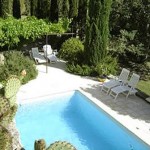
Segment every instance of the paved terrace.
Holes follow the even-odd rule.
[[[65,62],[61,61],[59,61],[55,64],[49,64],[48,69],[48,73],[46,73],[46,66],[44,65],[38,65],[37,68],[39,72],[39,73],[37,78],[22,86],[21,87],[19,91],[17,96],[18,98],[18,102],[20,103],[24,101],[30,101],[47,95],[51,95],[57,93],[69,91],[74,90],[79,90],[97,104],[108,113],[113,117],[138,136],[144,141],[150,145],[150,104],[136,96],[131,96],[126,100],[124,95],[122,95],[118,96],[117,100],[115,102],[110,96],[105,94],[104,92],[100,92],[101,84],[100,82],[96,81],[95,80],[88,77],[83,77],[75,75],[70,74],[66,72],[65,71]]]

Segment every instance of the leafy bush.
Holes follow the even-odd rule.
[[[134,62],[142,63],[148,58],[149,52],[145,49],[143,44],[138,42],[137,43],[135,42],[136,38],[136,34],[137,32],[138,31],[134,30],[130,32],[129,32],[125,30],[121,30],[120,33],[121,33],[119,37],[115,37],[114,39],[114,37],[110,40],[109,51],[120,58],[120,60],[126,60]]]
[[[59,57],[71,63],[77,64],[82,62],[83,56],[84,46],[83,44],[79,39],[75,38],[71,38],[67,40],[63,43],[59,52]]]
[[[96,65],[96,72],[100,75],[107,75],[111,74],[115,75],[116,74],[116,70],[118,69],[117,59],[112,57],[112,56],[109,55],[105,57],[101,62]]]
[[[31,80],[35,78],[36,78],[36,77],[38,73],[34,64],[34,61],[33,61],[29,58],[23,55],[23,53],[19,51],[6,51],[5,53],[4,51],[5,62],[4,60],[4,65],[1,65],[0,68],[0,81],[2,81],[9,77],[10,75],[14,75],[21,76],[21,71],[25,69],[27,73],[27,75],[23,78],[22,82],[25,83],[26,83]]]
[[[119,68],[117,63],[117,59],[112,57],[109,55],[107,56],[99,63],[95,66],[89,66],[84,64],[80,64],[79,66],[79,64],[67,63],[67,67],[66,71],[68,71],[68,72],[84,76],[96,76],[107,75],[111,74],[115,75],[117,71],[118,67]]]
[[[93,66],[91,67],[87,65],[83,65],[75,64],[77,65],[73,64],[67,63],[67,67],[66,71],[70,72],[71,73],[77,74],[78,75],[87,76],[91,76],[96,75],[96,74],[95,70]]]

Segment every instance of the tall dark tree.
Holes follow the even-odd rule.
[[[18,19],[21,18],[20,4],[20,0],[13,0],[13,16]]]
[[[0,0],[0,17],[2,17],[2,0]]]
[[[43,18],[41,19],[48,18],[49,17],[50,9],[50,0],[41,0],[43,1],[39,0],[38,0],[37,7],[37,14],[38,18]]]
[[[110,0],[90,0],[89,3],[89,8],[87,16],[86,34],[85,45],[85,53],[87,61],[88,64],[95,65],[98,63],[106,56],[106,51],[108,42],[109,26],[108,28],[109,22],[109,18],[111,6],[112,1]]]
[[[38,0],[31,0],[30,4],[31,14],[32,16],[36,16],[37,18],[37,12]]]
[[[49,17],[50,21],[54,22],[58,22],[58,17],[59,19],[58,14],[58,0],[51,0],[50,11],[50,19]]]
[[[77,16],[78,14],[78,12],[79,0],[69,0],[70,5],[69,12],[69,17],[72,18]]]
[[[50,0],[41,0],[43,1],[39,0],[38,1],[37,5],[38,3],[37,13],[38,11],[38,18],[44,18],[42,19],[46,18],[49,18],[50,10]]]
[[[61,9],[62,18],[63,17],[69,17],[69,6],[70,8],[69,4],[70,6],[69,0],[62,0],[62,5],[60,9]]]
[[[75,30],[78,30],[78,34],[81,40],[84,40],[85,36],[85,28],[86,22],[87,8],[88,1],[86,0],[79,0],[78,13],[78,15],[75,19],[75,23],[73,22],[75,24],[75,28],[78,28]]]
[[[0,5],[1,9],[1,15],[4,19],[5,18],[10,15],[13,15],[12,11],[13,5],[13,0],[1,0],[1,7]]]
[[[150,49],[150,9],[150,0],[128,0],[121,1],[115,0],[113,0],[112,9],[110,16],[110,23],[111,35],[115,36],[119,36],[120,34],[120,30],[122,30],[124,29],[130,32],[130,31],[135,30],[137,31],[136,36],[136,40],[134,40],[134,44],[136,44],[143,43],[145,48]]]

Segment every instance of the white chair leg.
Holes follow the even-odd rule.
[[[116,101],[116,100],[118,96],[118,94],[116,94],[114,101]]]

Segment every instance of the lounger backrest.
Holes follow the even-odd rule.
[[[140,76],[134,73],[133,73],[128,83],[128,85],[134,88],[136,87],[138,82],[139,82]]]
[[[32,48],[32,53],[33,57],[37,57],[39,54],[38,47],[34,47],[36,48]]]
[[[44,45],[43,48],[45,57],[47,55],[47,56],[52,54],[53,52],[52,47],[51,49],[51,45]],[[47,51],[47,54],[46,53]]]
[[[119,79],[120,80],[124,83],[126,83],[127,82],[130,71],[124,68],[123,68],[120,74]]]

